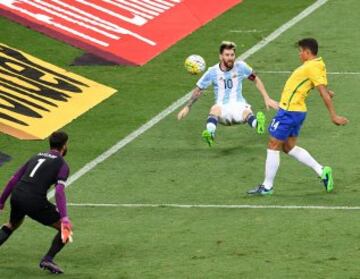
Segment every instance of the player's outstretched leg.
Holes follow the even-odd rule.
[[[290,151],[286,152],[289,153],[287,154],[295,158],[300,162],[309,167],[313,169],[322,180],[324,184],[326,191],[329,192],[333,191],[334,187],[334,183],[333,179],[332,170],[328,165],[324,167],[315,160],[308,151],[298,146],[294,146],[292,149],[288,148]],[[286,149],[285,152],[287,151]]]
[[[215,137],[215,134],[218,122],[218,117],[214,115],[210,114],[209,114],[206,125],[206,129],[202,132],[202,137],[208,144],[210,148],[213,145]]]
[[[247,117],[247,122],[249,125],[251,127],[255,129],[256,129],[257,133],[260,134],[264,134],[265,130],[266,118],[264,113],[263,112],[259,112],[256,114],[256,118],[251,112]]]

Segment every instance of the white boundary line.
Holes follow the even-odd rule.
[[[262,74],[289,74],[293,72],[291,71],[285,70],[273,71],[269,71],[263,70],[265,71],[256,71],[257,73]],[[360,72],[327,72],[328,75],[360,75]]]
[[[196,205],[184,204],[123,204],[111,203],[107,204],[95,203],[68,203],[68,206],[77,207],[93,207],[116,208],[183,208],[187,209],[196,208],[224,209],[300,209],[323,210],[360,210],[360,206],[328,206],[306,205],[248,205],[244,204],[232,205],[222,205],[200,204]]]
[[[264,32],[263,30],[251,29],[249,30],[231,30],[228,32],[233,33],[257,33]]]
[[[271,42],[277,38],[283,33],[299,22],[306,17],[312,13],[327,2],[329,1],[327,0],[319,0],[314,3],[308,7],[299,14],[286,23],[281,26],[269,35],[247,51],[241,55],[239,59],[244,60],[264,47]]]
[[[128,144],[144,133],[181,106],[189,99],[192,93],[189,92],[156,116],[136,130],[118,142],[109,149],[88,163],[71,176],[68,181],[67,187],[101,163],[120,150]],[[293,26],[316,10],[327,2],[329,0],[318,0],[315,2],[289,21],[281,26],[265,38],[259,42],[251,48],[242,54],[238,59],[244,60],[246,59],[261,49],[280,36],[284,32]],[[48,199],[54,197],[55,191],[51,190],[48,194]]]

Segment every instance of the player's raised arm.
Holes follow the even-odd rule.
[[[267,110],[268,110],[271,108],[278,110],[279,108],[279,103],[270,98],[269,94],[267,92],[263,83],[259,77],[253,73],[249,77],[249,79],[254,81],[254,83],[258,90],[261,94],[264,100],[265,105]]]
[[[316,87],[320,93],[320,97],[321,96],[323,100],[325,105],[329,112],[331,120],[335,125],[345,125],[348,123],[348,119],[345,117],[337,115],[335,108],[332,101],[332,96],[329,92],[326,86],[324,85],[319,85]]]
[[[192,106],[201,96],[203,91],[198,87],[195,87],[192,92],[192,96],[183,108],[178,114],[177,119],[180,120],[186,117],[190,110]]]

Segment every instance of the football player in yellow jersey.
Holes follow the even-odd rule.
[[[332,100],[334,93],[327,89],[327,84],[326,67],[321,57],[317,57],[318,49],[318,44],[316,40],[311,38],[303,39],[298,42],[299,52],[299,56],[303,64],[294,71],[289,78],[286,83],[282,93],[279,105],[279,110],[269,126],[270,139],[268,144],[267,155],[265,170],[265,178],[262,184],[253,189],[248,191],[248,194],[257,195],[272,195],[274,181],[280,162],[280,151],[283,151],[314,170],[323,181],[327,192],[332,192],[334,185],[331,168],[320,164],[304,149],[296,145],[297,139],[302,125],[305,119],[307,109],[305,101],[311,90],[315,88],[318,90],[330,115],[331,121],[336,125],[346,125],[349,121],[344,117],[337,115]]]

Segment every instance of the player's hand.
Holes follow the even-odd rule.
[[[268,98],[264,100],[265,104],[267,110],[271,110],[269,109],[272,108],[276,110],[280,109],[279,108],[279,103],[270,98]]]
[[[72,236],[73,234],[72,229],[72,225],[69,218],[67,217],[65,217],[61,219],[61,234],[62,242],[64,243],[73,242]]]
[[[5,205],[1,203],[0,204],[0,212],[1,214],[3,210]]]
[[[335,116],[331,118],[333,119],[331,119],[334,124],[339,126],[342,125],[346,125],[349,121],[346,117],[335,115]]]
[[[331,99],[332,98],[335,96],[335,92],[331,90],[328,90],[328,93]]]
[[[186,117],[190,110],[191,109],[187,106],[186,106],[178,113],[177,118],[179,120],[180,120]]]

